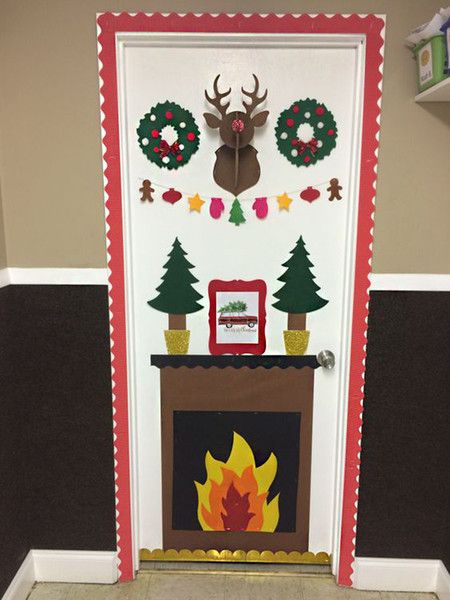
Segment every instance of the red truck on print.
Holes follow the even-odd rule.
[[[224,315],[222,314],[219,318],[218,325],[224,325],[228,328],[230,328],[234,325],[246,325],[251,328],[257,324],[258,320],[256,316],[242,315]]]
[[[224,325],[228,328],[230,328],[234,325],[246,325],[251,328],[257,324],[258,318],[255,316],[245,314],[247,310],[247,303],[240,300],[236,301],[231,301],[223,306],[218,311],[220,314],[218,322],[219,325]]]

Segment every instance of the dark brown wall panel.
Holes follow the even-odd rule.
[[[28,485],[27,475],[29,471],[27,450],[24,443],[24,422],[26,423],[26,412],[22,403],[16,402],[11,383],[16,376],[14,367],[8,359],[13,342],[13,333],[9,323],[10,287],[0,289],[0,598],[2,596],[31,547],[28,540],[28,533],[24,524],[27,515],[26,500]]]
[[[111,393],[107,291],[105,286],[10,286],[1,290],[2,362],[0,378],[1,426],[1,467],[10,486],[5,486],[3,476],[0,497],[2,532],[0,547],[0,574],[9,572],[5,560],[17,568],[29,548],[89,550],[114,550],[116,546],[115,531]],[[6,340],[3,335],[4,325],[8,334]],[[10,582],[7,574],[3,582]]]
[[[356,556],[443,559],[450,568],[449,525],[450,472],[449,419],[450,393],[450,292],[373,292],[371,296],[368,337],[368,346],[358,522]]]

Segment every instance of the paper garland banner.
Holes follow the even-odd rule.
[[[297,189],[284,191],[288,196],[297,196],[305,192],[310,192],[311,190],[315,190],[314,194],[320,194],[320,190],[317,188],[324,188],[330,191],[326,186],[332,187],[334,185],[339,185],[339,178],[332,178],[320,182],[312,183],[305,188],[302,187]],[[201,198],[208,197],[215,202],[217,207],[221,206],[219,201],[223,201],[223,197],[210,196],[210,193],[203,193],[198,190],[194,191],[178,190],[171,186],[152,180],[151,181],[151,186],[154,186],[164,191],[174,191],[178,194],[179,192],[184,197],[194,196],[197,192]],[[239,202],[250,202],[254,203],[258,198],[277,199],[281,194],[266,194],[263,196],[238,196]],[[142,184],[150,179],[146,177],[140,176],[137,180]],[[342,186],[339,186],[341,190],[342,190]]]
[[[246,222],[246,218],[240,202],[253,200],[252,208],[257,219],[263,220],[268,216],[269,208],[268,199],[277,199],[279,212],[289,212],[294,198],[298,194],[299,198],[310,204],[321,198],[321,193],[318,187],[328,185],[327,189],[329,201],[342,200],[341,192],[343,188],[339,183],[339,178],[333,178],[328,181],[308,186],[304,189],[280,194],[273,196],[263,196],[251,198],[235,198],[232,203],[228,221],[238,226]],[[172,205],[178,202],[184,197],[188,199],[189,212],[196,212],[201,213],[203,206],[206,202],[198,192],[191,194],[177,190],[172,187],[168,188],[144,178],[139,189],[142,201],[153,202],[154,198],[151,194],[155,192],[153,186],[166,190],[162,194],[162,199]],[[209,211],[210,217],[216,220],[220,219],[226,208],[222,197],[210,197]]]

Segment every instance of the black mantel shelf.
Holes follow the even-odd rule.
[[[275,367],[284,369],[290,367],[299,369],[305,367],[309,367],[315,369],[320,366],[315,355],[289,356],[291,355],[170,355],[152,354],[150,364],[159,368],[171,367],[174,368],[184,367],[191,368],[198,367],[209,368],[214,367],[222,369],[228,367],[238,368],[247,367],[253,369],[258,367],[262,367],[267,369]]]

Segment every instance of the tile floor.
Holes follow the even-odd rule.
[[[94,585],[46,583],[36,584],[28,600],[194,600],[352,600],[435,600],[434,594],[416,593],[361,592],[336,586],[331,576],[316,576],[292,574],[242,574],[204,573],[199,574],[174,572],[144,572],[133,583],[117,584],[112,586],[104,585]]]

